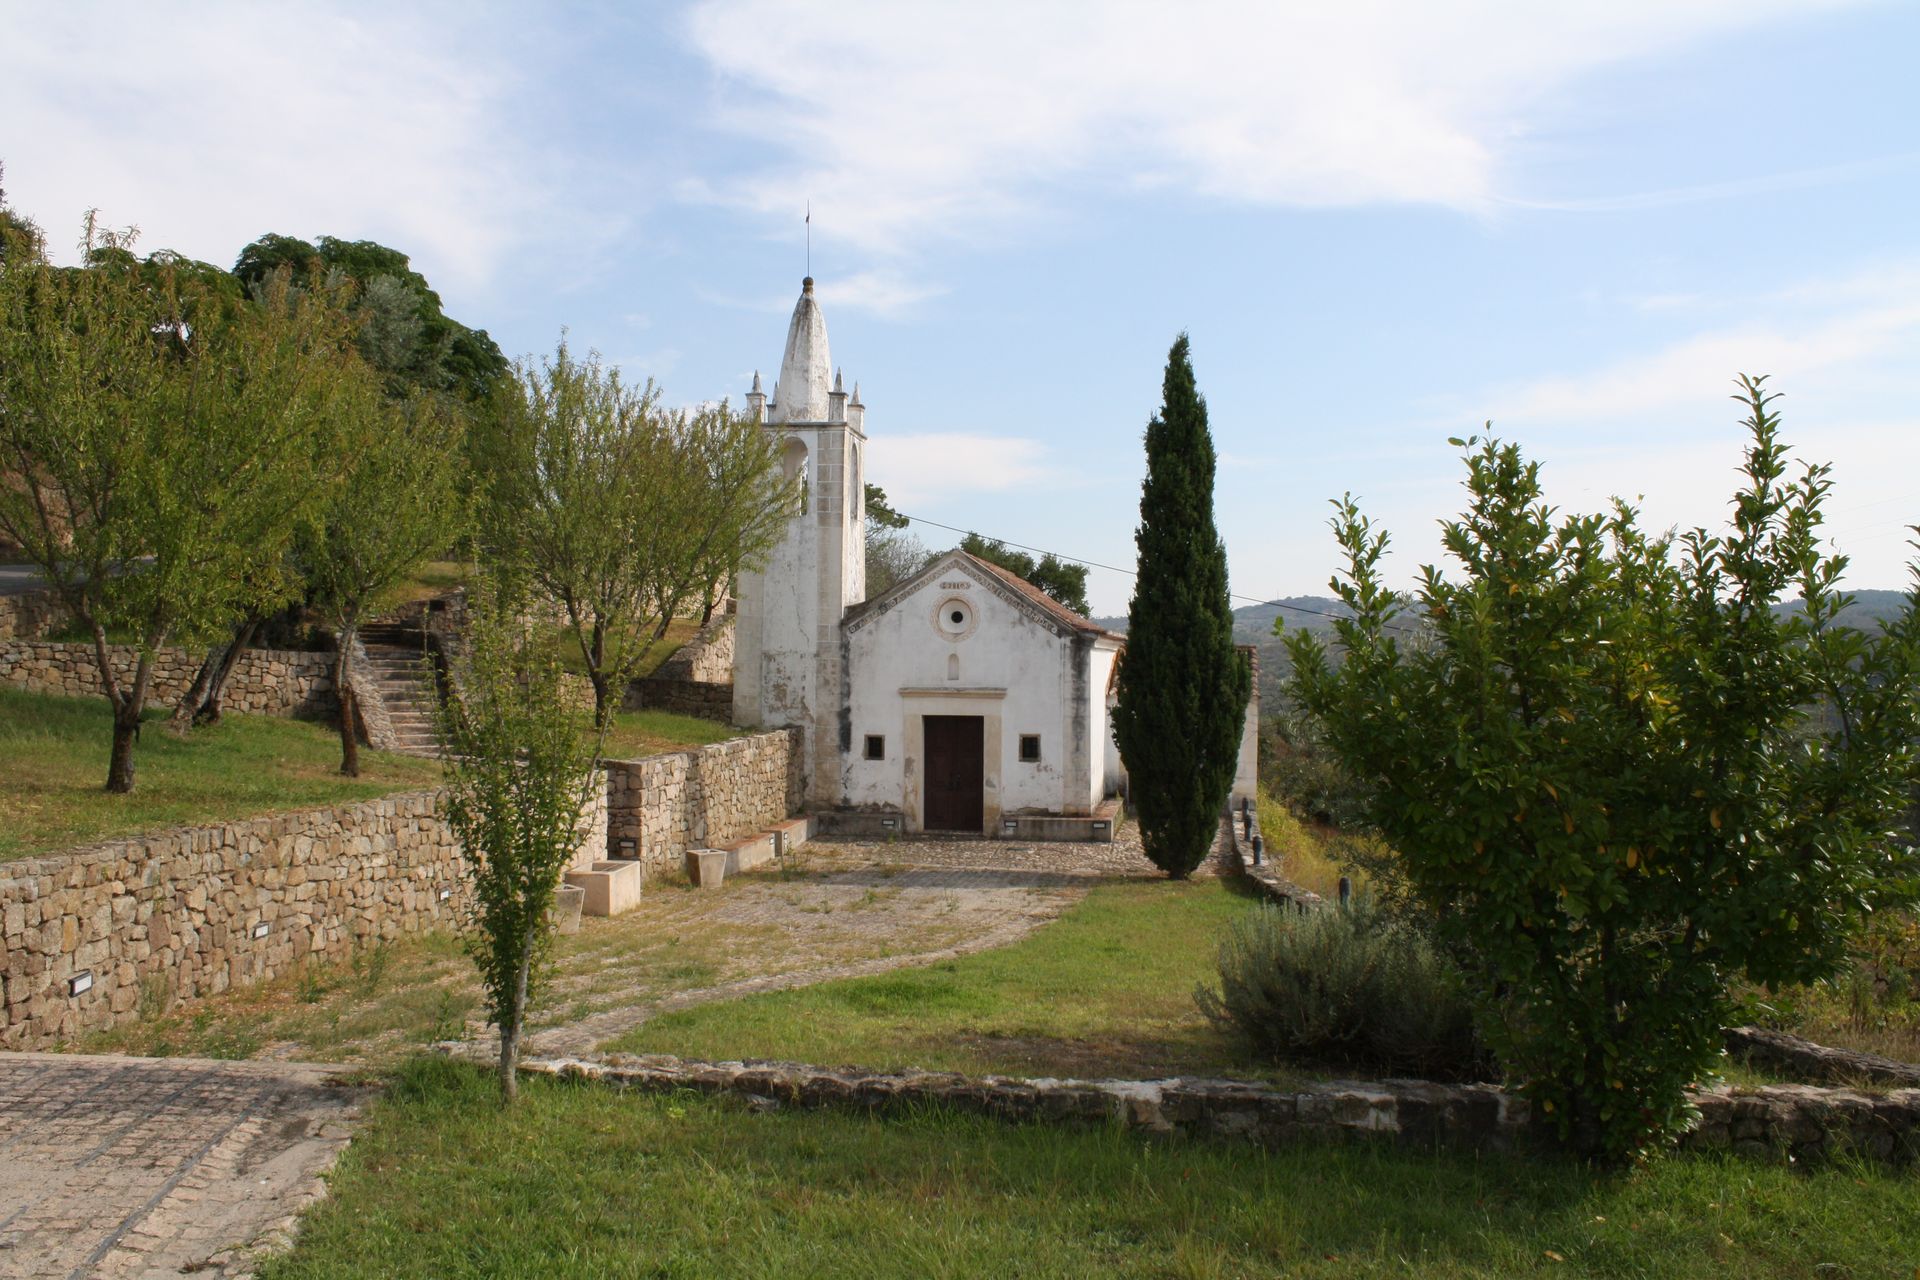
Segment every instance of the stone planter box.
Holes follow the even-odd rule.
[[[568,884],[560,886],[557,891],[554,912],[554,925],[559,934],[574,934],[579,931],[586,897],[586,890],[580,886]]]
[[[688,877],[697,888],[717,888],[723,883],[727,867],[728,855],[726,851],[717,849],[690,849],[685,856],[685,866]]]
[[[643,869],[638,861],[603,860],[594,862],[587,870],[566,872],[565,880],[568,885],[578,887],[584,894],[584,914],[592,916],[615,916],[632,909],[640,903],[643,890]]]

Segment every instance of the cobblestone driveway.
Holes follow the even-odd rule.
[[[319,1177],[343,1147],[366,1091],[331,1084],[326,1069],[284,1064],[32,1054],[0,1054],[0,1278],[233,1276],[249,1274],[252,1249],[275,1242],[301,1207],[320,1192]]]

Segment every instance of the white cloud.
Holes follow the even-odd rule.
[[[1920,265],[1891,265],[1871,273],[1805,283],[1749,304],[1754,312],[1785,312],[1787,317],[1697,333],[1658,350],[1626,358],[1605,367],[1543,378],[1486,394],[1477,401],[1491,412],[1497,429],[1503,421],[1524,429],[1537,425],[1607,421],[1624,425],[1651,417],[1724,404],[1735,374],[1769,374],[1773,388],[1790,390],[1834,383],[1838,374],[1863,375],[1880,367],[1888,356],[1912,352],[1920,336]],[[1920,394],[1920,386],[1901,360],[1886,369],[1897,377],[1904,371],[1910,394]]]
[[[466,42],[436,17],[369,8],[324,14],[282,5],[200,4],[187,8],[125,3],[37,7],[12,13],[0,49],[0,117],[14,125],[4,142],[10,200],[43,223],[57,252],[76,240],[81,212],[97,205],[110,224],[138,223],[142,250],[172,249],[225,266],[247,242],[266,232],[376,238],[410,252],[431,282],[467,288],[484,282],[541,212],[503,107],[517,80],[506,61]]]
[[[901,273],[886,269],[864,271],[836,280],[823,280],[819,286],[819,294],[823,306],[836,309],[864,310],[885,317],[897,316],[922,302],[947,292],[944,288],[917,283]]]
[[[689,39],[724,77],[715,99],[719,125],[774,147],[777,159],[729,184],[691,187],[684,193],[783,217],[812,199],[815,233],[876,250],[906,250],[924,238],[989,235],[1010,219],[1045,216],[1049,191],[1070,181],[1105,180],[1115,191],[1177,184],[1211,197],[1261,204],[1319,206],[1412,201],[1478,213],[1502,203],[1501,166],[1535,102],[1584,73],[1804,10],[1832,6],[1835,0],[1624,0],[1609,4],[1544,4],[1534,0],[1469,0],[1413,5],[1386,0],[1350,0],[1342,5],[1091,0],[1037,5],[1028,0],[966,0],[942,4],[844,3],[827,12],[805,0],[706,0],[689,15]]]
[[[1048,483],[1053,471],[1043,442],[1024,437],[1001,437],[957,432],[907,435],[875,434],[868,444],[867,476],[885,490],[894,506],[911,511],[916,503],[943,501],[952,497],[1030,489]]]

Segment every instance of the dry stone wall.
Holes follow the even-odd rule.
[[[797,811],[800,799],[798,730],[789,729],[740,738],[691,751],[659,755],[635,761],[607,762],[607,835],[611,852],[622,837],[636,839],[639,855],[649,868],[663,869],[676,865],[687,849],[719,845],[754,834]]]
[[[0,641],[37,639],[66,622],[66,612],[50,592],[34,590],[0,595]]]
[[[651,709],[727,723],[731,721],[733,706],[733,686],[729,683],[698,682],[649,676],[630,683],[624,705],[627,710]]]
[[[464,858],[439,814],[439,793],[415,791],[345,806],[301,811],[108,842],[53,856],[0,865],[0,1049],[44,1048],[184,1000],[292,973],[310,959],[337,959],[359,946],[451,924],[467,902]],[[90,974],[91,988],[75,992],[74,978]]]
[[[664,661],[654,674],[658,679],[713,684],[731,684],[734,652],[734,615],[730,602],[726,612],[718,613],[689,640]]]
[[[243,651],[229,678],[223,698],[224,709],[234,712],[291,716],[323,716],[335,711],[330,653],[251,649]],[[0,682],[30,691],[69,696],[100,696],[98,665],[91,645],[14,639],[0,641]],[[191,686],[205,654],[177,647],[159,650],[152,669],[149,705],[165,705],[177,700]],[[137,666],[138,650],[133,646],[110,646],[109,653],[117,677],[130,682]]]

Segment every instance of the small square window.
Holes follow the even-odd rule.
[[[1040,735],[1022,734],[1020,738],[1019,747],[1019,760],[1024,763],[1038,763],[1041,759],[1041,742]]]
[[[883,760],[885,756],[885,740],[884,735],[865,734],[865,744],[864,757],[868,760]]]

